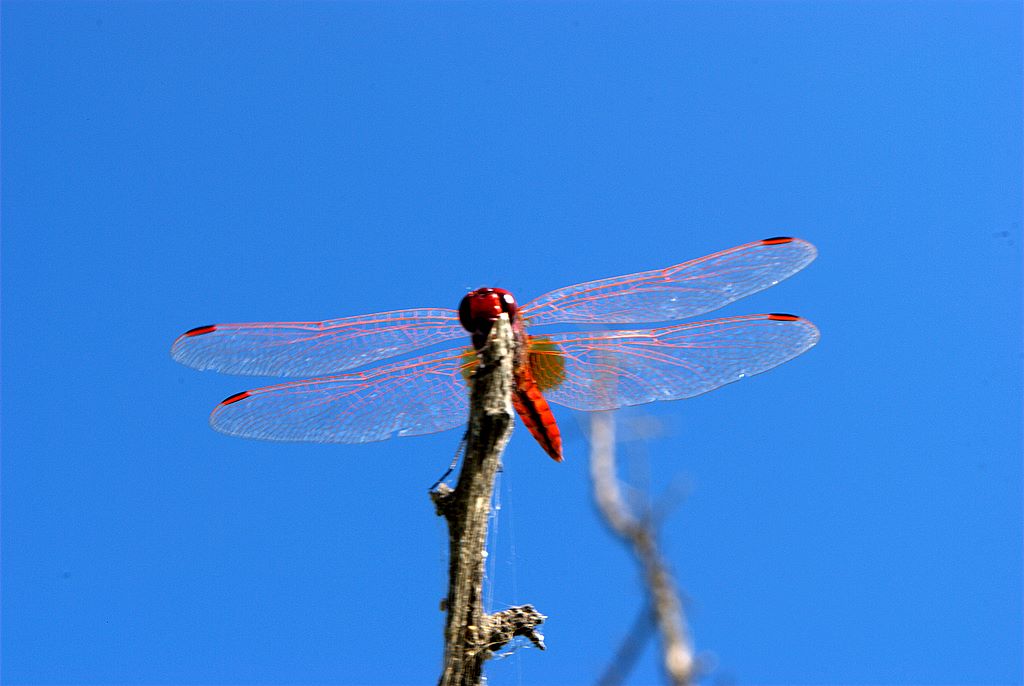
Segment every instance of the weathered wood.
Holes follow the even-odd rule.
[[[485,549],[491,501],[496,474],[501,465],[501,454],[510,437],[514,420],[512,405],[514,340],[511,325],[504,314],[493,327],[487,344],[480,352],[480,363],[470,382],[470,415],[463,464],[454,490],[442,482],[430,492],[438,514],[445,517],[449,530],[449,588],[444,606],[446,610],[444,666],[439,682],[443,686],[476,686],[481,683],[483,664],[491,654],[517,635],[525,636],[542,649],[543,637],[535,629],[546,618],[529,605],[510,608],[489,616],[483,609],[483,583],[486,555]]]

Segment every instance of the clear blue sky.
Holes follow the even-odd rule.
[[[440,660],[446,534],[425,493],[457,447],[458,432],[359,446],[286,445],[230,439],[208,429],[206,414],[221,398],[264,381],[196,372],[171,361],[169,343],[186,328],[218,321],[320,319],[405,307],[453,307],[467,288],[495,284],[528,298],[570,283],[668,265],[766,236],[796,234],[818,245],[820,259],[794,278],[719,313],[799,312],[821,327],[820,345],[786,366],[693,400],[644,407],[622,415],[623,426],[655,425],[655,439],[622,445],[623,456],[644,461],[654,493],[683,478],[690,494],[664,525],[664,546],[687,597],[696,648],[714,664],[709,684],[1018,684],[1022,681],[1021,12],[1020,3],[327,4],[4,2],[2,8],[2,679],[5,684],[420,684],[436,680]],[[553,464],[519,426],[506,455],[492,606],[531,601],[547,615],[548,653],[525,649],[487,668],[492,684],[592,684],[641,603],[634,564],[602,528],[590,500],[585,443],[577,417],[564,411],[567,463]],[[658,665],[649,649],[630,683],[657,683]]]

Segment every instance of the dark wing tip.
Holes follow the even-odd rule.
[[[221,401],[220,406],[232,404],[250,396],[252,394],[248,391],[244,391],[230,396]]]
[[[795,240],[793,237],[775,237],[763,239],[761,242],[762,245],[777,245],[789,243]]]
[[[201,326],[191,329],[183,334],[184,337],[188,337],[200,335],[209,333],[214,331],[217,329],[216,325],[207,325],[205,326]]]
[[[801,319],[799,316],[790,314],[782,313],[772,313],[767,315],[768,320],[781,321],[797,321]]]

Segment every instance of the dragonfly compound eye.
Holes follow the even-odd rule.
[[[513,296],[507,290],[495,288],[482,288],[468,293],[462,300],[459,307],[459,319],[462,326],[474,336],[474,341],[478,347],[483,343],[490,331],[492,323],[503,313],[509,314],[510,319],[514,320],[518,311],[518,307]]]

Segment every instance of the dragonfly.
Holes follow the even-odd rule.
[[[816,344],[820,335],[813,323],[797,315],[770,313],[670,324],[676,321],[703,314],[774,285],[803,269],[817,257],[813,244],[799,238],[778,237],[752,242],[673,266],[578,284],[554,290],[520,306],[510,292],[497,288],[480,288],[465,295],[458,310],[425,308],[400,310],[315,322],[233,323],[195,327],[176,338],[170,353],[175,360],[194,369],[241,375],[305,378],[237,393],[220,402],[209,417],[212,428],[228,435],[265,440],[331,443],[362,443],[441,432],[465,424],[469,408],[468,385],[492,322],[508,315],[515,335],[513,408],[547,455],[560,462],[564,458],[561,436],[549,402],[579,411],[604,411],[653,402],[689,398],[773,368],[801,354]],[[537,333],[537,327],[569,324],[606,328],[571,332]],[[422,351],[464,338],[468,332],[473,343],[430,352]],[[667,324],[653,328],[607,328],[612,325]]]

